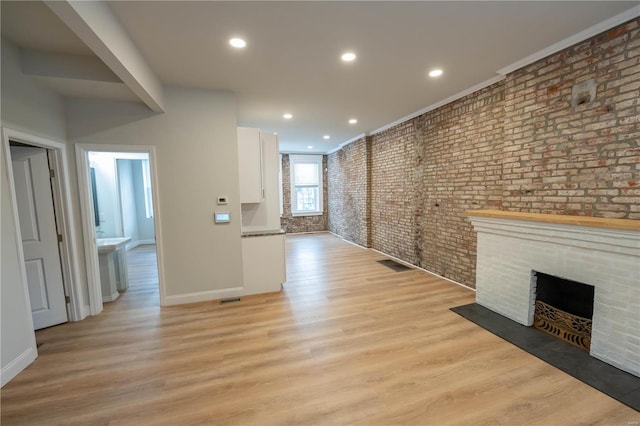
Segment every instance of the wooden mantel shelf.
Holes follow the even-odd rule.
[[[559,224],[604,228],[635,231],[640,231],[640,220],[600,218],[594,217],[531,213],[517,212],[494,210],[470,210],[466,212],[466,216],[484,217],[513,220],[540,222]]]

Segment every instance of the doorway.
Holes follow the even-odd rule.
[[[10,196],[9,201],[15,225],[15,248],[20,267],[19,280],[24,287],[26,297],[31,308],[30,322],[34,330],[69,321],[78,321],[87,316],[83,301],[83,290],[78,279],[77,250],[67,173],[66,146],[59,142],[2,127],[2,141]]]
[[[51,181],[54,174],[49,162],[49,153],[47,149],[10,141],[10,149],[14,186],[26,276],[34,328],[36,330],[63,323],[68,321],[65,291],[63,281],[61,259],[58,244],[62,237],[58,232]]]
[[[90,171],[92,197],[98,252],[103,303],[115,301],[124,291],[129,289],[131,271],[128,260],[132,255],[137,260],[139,252],[155,256],[155,238],[153,204],[153,193],[151,183],[148,153],[89,151],[88,155]],[[119,241],[119,246],[112,253],[108,247]],[[157,277],[157,271],[150,270],[146,273],[152,277]],[[157,281],[155,298],[158,296]],[[140,281],[135,279],[132,283],[136,284]],[[135,270],[139,269],[139,265],[134,265]],[[131,252],[138,247],[142,249]]]
[[[163,305],[162,250],[159,235],[155,165],[155,153],[153,147],[98,145],[78,144],[76,148],[83,228],[85,232],[85,249],[91,297],[96,308],[103,309],[103,303],[113,302],[129,289],[130,275],[137,275],[138,267],[135,262],[131,271],[127,259],[133,256],[135,260],[141,252],[153,258],[146,275],[154,278],[154,292],[147,292],[156,304]]]

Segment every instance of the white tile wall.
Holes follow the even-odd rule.
[[[635,375],[640,377],[640,232],[532,222],[480,217],[470,217],[478,234],[477,273],[476,279],[477,303],[524,325],[532,325],[535,287],[532,283],[532,270],[592,285],[595,289],[591,355]]]

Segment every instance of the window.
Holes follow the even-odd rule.
[[[291,202],[292,216],[319,215],[323,213],[323,207],[322,190],[323,186],[322,177],[322,155],[290,155]]]
[[[149,159],[144,159],[146,160],[141,160],[142,168],[142,176],[143,180],[144,194],[145,214],[148,219],[153,217],[153,205],[152,200],[151,181],[150,176]]]

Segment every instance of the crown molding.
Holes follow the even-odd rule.
[[[377,134],[404,122],[453,102],[468,95],[505,79],[505,75],[498,75],[473,86],[447,98],[399,119],[375,130],[369,133],[370,135]]]
[[[640,16],[640,5],[638,5],[620,14],[614,16],[593,26],[564,39],[507,66],[498,70],[497,74],[506,75],[537,61],[560,51],[606,31],[617,26]]]
[[[455,101],[461,98],[505,79],[507,74],[569,47],[640,16],[640,4],[626,11],[610,18],[537,52],[498,70],[498,75],[473,86],[454,95],[394,121],[368,133],[364,133],[346,141],[325,153],[328,155],[338,151],[347,145],[369,135],[374,135],[433,110]]]
[[[366,133],[362,133],[357,136],[346,141],[329,151],[327,151],[326,155],[329,155],[334,153],[338,151],[344,147],[356,141],[364,138],[370,134]]]

